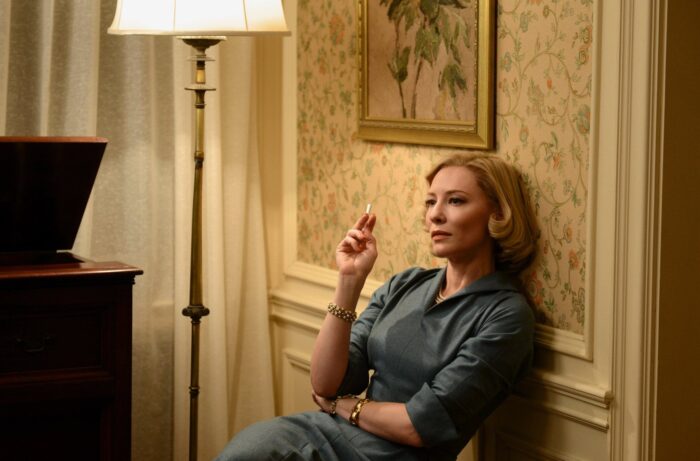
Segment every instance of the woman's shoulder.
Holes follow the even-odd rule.
[[[416,266],[404,270],[393,275],[387,283],[394,285],[401,285],[422,282],[430,281],[440,276],[444,269],[445,268],[425,268]]]
[[[500,316],[505,313],[516,316],[529,318],[533,316],[532,309],[523,291],[520,283],[514,276],[501,272],[496,272],[478,280],[466,288],[459,294],[464,298],[464,302],[472,303],[476,300],[480,304],[492,315]]]

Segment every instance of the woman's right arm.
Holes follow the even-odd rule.
[[[339,308],[354,312],[366,279],[373,266],[377,256],[376,242],[372,233],[376,220],[376,216],[365,213],[348,232],[336,248],[336,260],[339,276],[333,301]],[[335,395],[344,377],[348,363],[350,332],[352,324],[327,312],[314,346],[311,364],[311,382],[314,393],[324,397],[331,397]]]

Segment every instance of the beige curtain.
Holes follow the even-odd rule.
[[[188,303],[192,169],[192,98],[183,88],[193,80],[188,48],[178,40],[166,37],[112,37],[105,34],[114,12],[115,0],[0,0],[0,135],[98,135],[110,140],[73,252],[93,260],[118,260],[144,269],[134,288],[132,451],[134,460],[186,460],[188,443],[190,323],[180,312]],[[212,313],[202,321],[199,457],[212,459],[234,433],[247,424],[273,415],[272,371],[268,322],[260,178],[257,145],[255,69],[256,44],[252,39],[232,38],[210,51],[217,60],[207,66],[208,79],[218,90],[207,94],[204,191],[204,299]]]

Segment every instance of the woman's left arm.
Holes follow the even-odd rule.
[[[377,436],[393,442],[416,447],[422,447],[423,443],[418,433],[413,425],[406,409],[406,405],[401,403],[369,401],[361,407],[361,411],[356,419],[358,427]],[[350,420],[351,415],[359,399],[354,398],[341,398],[337,400],[335,407],[336,414],[345,419]],[[331,413],[333,399],[326,399],[314,394],[313,399],[324,412]]]

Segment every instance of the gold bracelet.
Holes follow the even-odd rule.
[[[336,408],[339,400],[350,398],[356,398],[356,396],[351,394],[345,394],[347,395],[337,396],[332,402],[331,401],[329,414],[332,415],[337,415]]]
[[[349,422],[354,426],[358,425],[359,421],[358,421],[360,413],[364,405],[369,402],[369,399],[360,399],[355,405],[353,409],[349,418]]]
[[[348,323],[352,323],[356,320],[357,316],[355,312],[341,308],[336,304],[331,301],[328,305],[328,312],[334,316]]]

